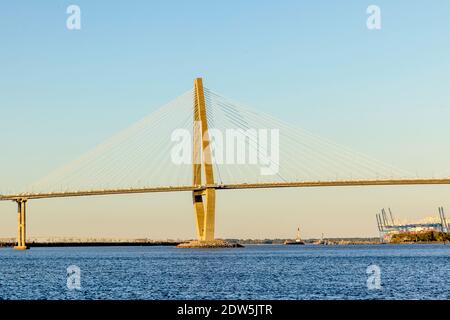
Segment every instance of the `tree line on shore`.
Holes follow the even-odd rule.
[[[450,241],[450,232],[428,231],[424,232],[406,232],[394,234],[391,237],[391,243],[398,243],[419,242],[443,242]]]

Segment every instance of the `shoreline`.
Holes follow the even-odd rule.
[[[181,242],[162,241],[148,242],[126,241],[128,242],[114,242],[100,241],[98,242],[33,242],[27,243],[27,247],[105,247],[128,246],[178,246]],[[4,242],[5,243],[0,243],[0,248],[8,248],[13,247],[17,244],[9,242],[8,243]]]
[[[27,243],[27,246],[31,248],[71,247],[120,247],[118,246],[133,247],[158,246],[169,246],[176,247],[181,244],[187,242],[183,241],[162,241],[146,242],[130,241],[116,242],[100,241],[98,242],[33,242]],[[310,246],[338,246],[349,245],[353,246],[364,245],[412,245],[416,244],[431,245],[429,244],[443,245],[450,244],[449,242],[435,241],[431,241],[427,242],[424,241],[420,242],[411,242],[391,243],[369,242],[338,242],[327,244],[322,244],[311,242],[305,242],[305,246],[309,247]],[[232,243],[237,246],[246,245],[256,246],[261,245],[284,245],[283,243],[251,242],[241,241],[243,242],[234,242]],[[10,242],[0,242],[0,248],[12,248],[17,244]]]

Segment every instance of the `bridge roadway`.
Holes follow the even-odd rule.
[[[16,201],[22,199],[30,200],[35,199],[63,198],[70,197],[99,196],[103,195],[134,194],[160,192],[202,191],[207,189],[226,190],[249,189],[281,188],[296,187],[330,187],[353,186],[378,186],[401,185],[450,185],[450,178],[419,178],[415,179],[388,179],[366,180],[345,180],[323,181],[308,181],[286,182],[250,183],[226,184],[220,184],[175,186],[166,186],[142,188],[116,189],[95,190],[85,191],[71,191],[44,193],[27,193],[7,195],[0,195],[0,201]]]

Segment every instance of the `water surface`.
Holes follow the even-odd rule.
[[[390,245],[316,246],[249,245],[244,248],[210,250],[188,249],[179,249],[172,247],[83,247],[61,248],[33,248],[23,253],[9,249],[0,249],[0,299],[450,299],[450,245]],[[366,268],[374,264],[380,266],[381,290],[368,290]],[[67,267],[77,265],[81,271],[81,290],[68,290],[67,285]]]

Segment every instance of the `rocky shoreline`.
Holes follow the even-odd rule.
[[[237,243],[231,243],[224,240],[201,241],[195,240],[191,240],[193,241],[184,242],[177,245],[177,248],[202,248],[206,249],[213,248],[239,248],[243,247],[241,244]]]

